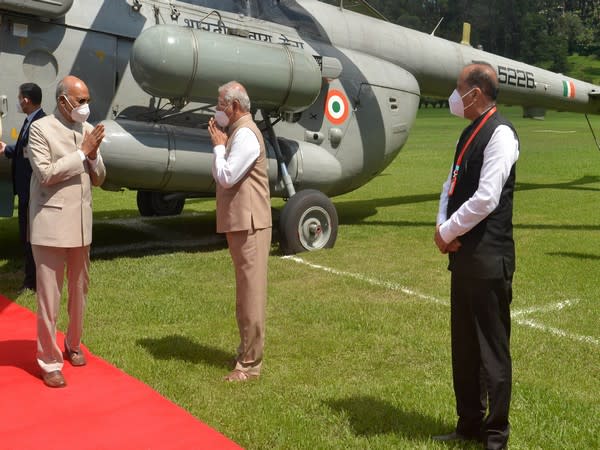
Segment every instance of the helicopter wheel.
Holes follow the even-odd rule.
[[[280,244],[282,251],[285,255],[333,247],[337,238],[338,220],[337,212],[332,202],[326,195],[319,191],[311,189],[307,189],[298,192],[288,200],[281,213],[279,223]]]
[[[181,198],[172,194],[165,194],[160,192],[148,191],[137,191],[137,204],[139,212],[143,216],[165,216],[178,215],[182,212],[185,202],[185,198]]]

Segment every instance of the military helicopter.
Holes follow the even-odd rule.
[[[254,117],[264,133],[268,152],[271,195],[288,199],[279,216],[280,245],[285,254],[334,246],[337,234],[338,216],[330,197],[352,191],[368,182],[390,164],[405,144],[415,120],[421,96],[448,97],[463,66],[472,62],[489,62],[497,71],[501,87],[498,102],[522,106],[526,117],[543,117],[545,109],[600,114],[600,87],[473,48],[467,42],[456,43],[386,22],[366,1],[339,1],[336,5],[307,0],[0,0],[0,113],[4,119],[5,140],[16,140],[21,119],[12,105],[19,85],[28,80],[42,86],[46,111],[53,109],[55,84],[69,73],[86,80],[93,98],[91,122],[104,122],[107,134],[101,148],[108,174],[102,188],[115,191],[125,188],[137,191],[137,205],[142,216],[180,214],[186,198],[214,196],[215,186],[211,173],[212,147],[205,126],[214,109],[218,86],[234,79],[245,85],[252,101]],[[0,162],[0,213],[12,215],[13,201],[8,164]]]

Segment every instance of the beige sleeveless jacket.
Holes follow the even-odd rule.
[[[238,130],[242,128],[249,128],[256,136],[260,146],[260,152],[258,157],[241,180],[228,190],[216,182],[217,221],[217,232],[222,233],[247,230],[268,228],[272,226],[270,197],[265,146],[262,134],[252,119],[251,114],[246,114],[230,126],[228,139],[226,147],[226,158],[230,151],[233,139]]]

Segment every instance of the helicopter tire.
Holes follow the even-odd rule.
[[[283,253],[287,255],[333,247],[337,238],[338,222],[338,216],[335,207],[329,198],[319,190],[307,189],[298,192],[288,200],[281,213],[279,223],[280,246]]]
[[[141,215],[146,217],[153,216],[169,216],[178,215],[182,212],[185,202],[185,198],[166,199],[168,194],[152,191],[143,191],[141,190],[137,192],[137,203],[138,209]]]

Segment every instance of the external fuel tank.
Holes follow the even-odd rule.
[[[105,136],[100,148],[107,170],[107,176],[102,187],[107,190],[118,190],[125,187],[135,190],[196,193],[206,195],[215,191],[215,183],[212,174],[213,146],[206,130],[126,120],[104,120]],[[318,189],[326,193],[332,188],[331,179],[339,179],[343,173],[338,159],[315,144],[280,138],[279,143],[294,183],[300,189]],[[278,176],[278,167],[271,142],[265,136],[271,197],[284,197],[288,194]]]
[[[173,25],[156,25],[142,32],[133,45],[130,59],[132,74],[143,90],[156,97],[211,103],[215,103],[220,85],[232,80],[238,81],[245,86],[254,107],[270,111],[295,112],[304,110],[314,102],[320,93],[322,82],[321,70],[315,58],[305,50],[287,45],[259,41],[246,38]]]
[[[73,0],[0,0],[0,9],[12,11],[23,14],[29,14],[41,17],[53,18],[54,19],[62,17],[69,11],[73,4]]]
[[[210,192],[215,189],[211,172],[212,160],[212,145],[207,132],[189,128],[124,120],[107,120],[102,122],[105,127],[105,137],[100,148],[107,170],[107,176],[102,188],[110,190],[117,190],[125,186],[131,189],[172,192],[186,191]]]

